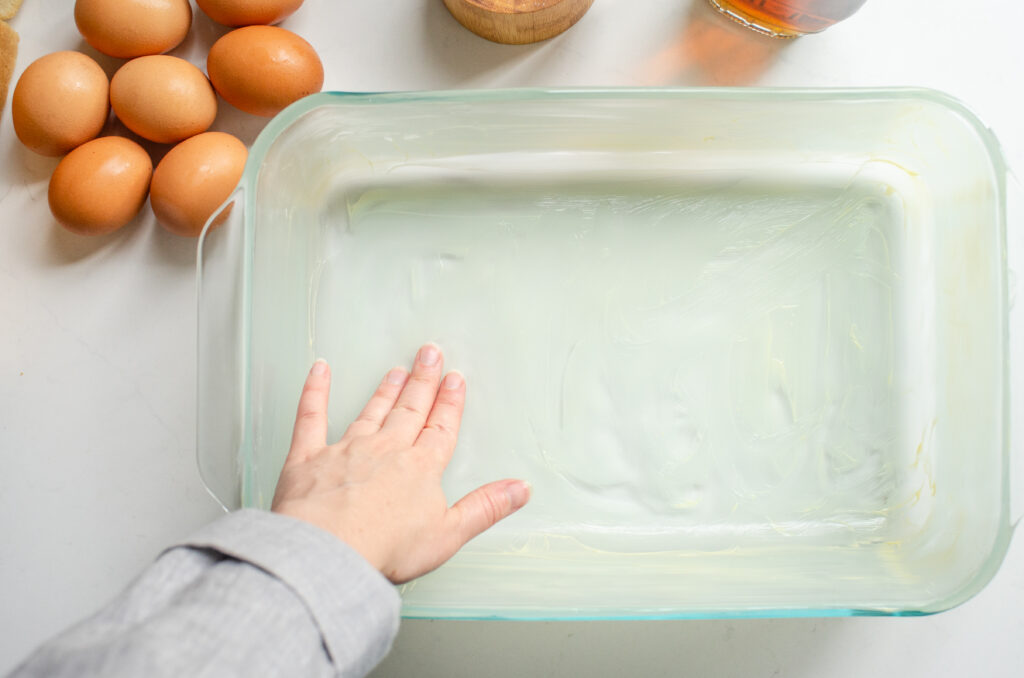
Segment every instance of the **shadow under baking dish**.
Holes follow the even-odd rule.
[[[535,484],[530,505],[474,541],[441,569],[402,588],[406,616],[496,618],[689,617],[928,613],[948,608],[978,591],[997,569],[1010,536],[1006,436],[1006,291],[1003,165],[994,141],[969,113],[943,95],[923,91],[572,90],[371,95],[326,94],[304,100],[274,120],[257,143],[225,227],[205,233],[201,257],[200,467],[209,486],[225,505],[268,506],[288,446],[298,391],[311,361],[322,356],[332,364],[331,437],[339,437],[388,368],[432,340],[467,378],[469,398],[459,445],[443,481],[450,500],[491,479],[522,476]]]

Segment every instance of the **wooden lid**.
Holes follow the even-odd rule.
[[[486,39],[505,44],[523,44],[541,41],[564,32],[583,16],[594,0],[443,0],[450,13],[465,27]]]

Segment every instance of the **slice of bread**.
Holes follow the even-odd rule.
[[[0,117],[6,105],[6,100],[8,88],[15,67],[19,37],[16,31],[8,26],[6,22],[0,21]]]
[[[21,5],[23,0],[0,0],[0,20],[6,21],[14,17]]]

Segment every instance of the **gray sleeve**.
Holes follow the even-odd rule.
[[[330,534],[304,522],[264,511],[242,510],[214,522],[183,543],[164,552],[138,579],[101,611],[42,646],[11,674],[12,678],[90,676],[362,676],[369,672],[387,653],[398,630],[400,600],[395,588],[355,551]]]

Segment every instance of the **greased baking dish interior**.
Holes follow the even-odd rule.
[[[1006,169],[994,137],[961,103],[928,90],[614,89],[315,95],[275,117],[257,141],[223,227],[204,232],[200,255],[199,463],[206,484],[225,506],[268,506],[289,442],[297,395],[311,361],[324,356],[333,366],[330,436],[339,437],[388,368],[434,340],[469,383],[461,440],[443,481],[451,501],[489,479],[523,477],[535,485],[529,506],[474,541],[438,571],[402,587],[406,617],[536,619],[932,613],[960,603],[984,587],[1003,559],[1018,510],[1011,502]]]

